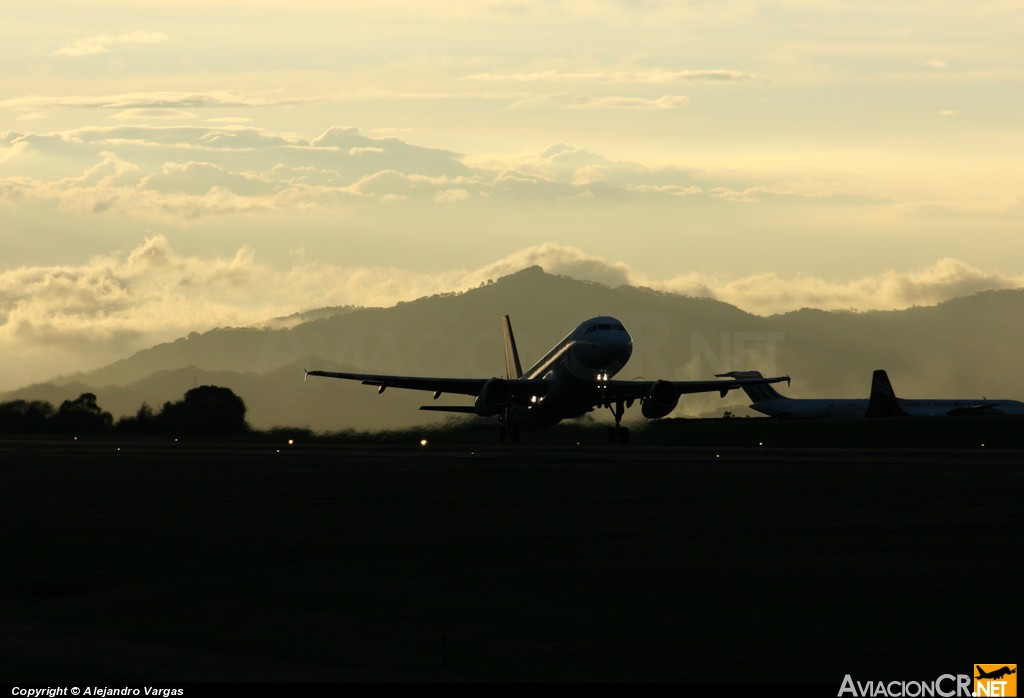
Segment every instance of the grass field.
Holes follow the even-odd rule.
[[[26,683],[438,681],[825,682],[837,686],[846,672],[863,679],[933,679],[943,673],[969,673],[974,662],[1016,662],[1019,651],[1023,471],[1018,452],[975,449],[971,451],[671,448],[313,445],[62,442],[2,442],[0,610],[0,680]]]

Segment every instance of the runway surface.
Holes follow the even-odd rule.
[[[837,686],[847,672],[864,679],[933,679],[943,673],[969,673],[976,662],[1016,662],[1023,611],[1019,602],[1022,452],[986,449],[936,450],[496,446],[353,446],[259,443],[0,441],[4,530],[0,576],[0,679],[29,683],[82,682],[601,681],[830,683]]]

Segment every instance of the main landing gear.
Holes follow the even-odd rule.
[[[615,427],[608,427],[608,439],[609,443],[614,443],[618,441],[624,444],[628,443],[629,439],[629,428],[621,426],[621,420],[625,410],[625,405],[623,401],[619,399],[613,406],[610,404],[605,405],[610,409],[615,420]]]

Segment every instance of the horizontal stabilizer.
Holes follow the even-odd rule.
[[[745,382],[743,390],[754,404],[778,400],[783,400],[787,399],[770,386],[767,381],[761,382],[762,374],[758,371],[733,371],[714,375],[721,378],[729,377]],[[787,375],[785,379],[788,385],[791,381]]]

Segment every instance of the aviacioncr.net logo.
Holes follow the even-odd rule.
[[[974,695],[983,698],[994,696],[1002,698],[1012,698],[1017,696],[1017,683],[1016,678],[1017,664],[975,664],[974,679]]]
[[[941,698],[971,698],[973,694],[972,689],[972,676],[964,674],[944,674],[931,681],[902,681],[898,680],[888,681],[858,681],[848,674],[843,679],[837,698],[848,696],[854,698],[933,698],[937,696]]]

